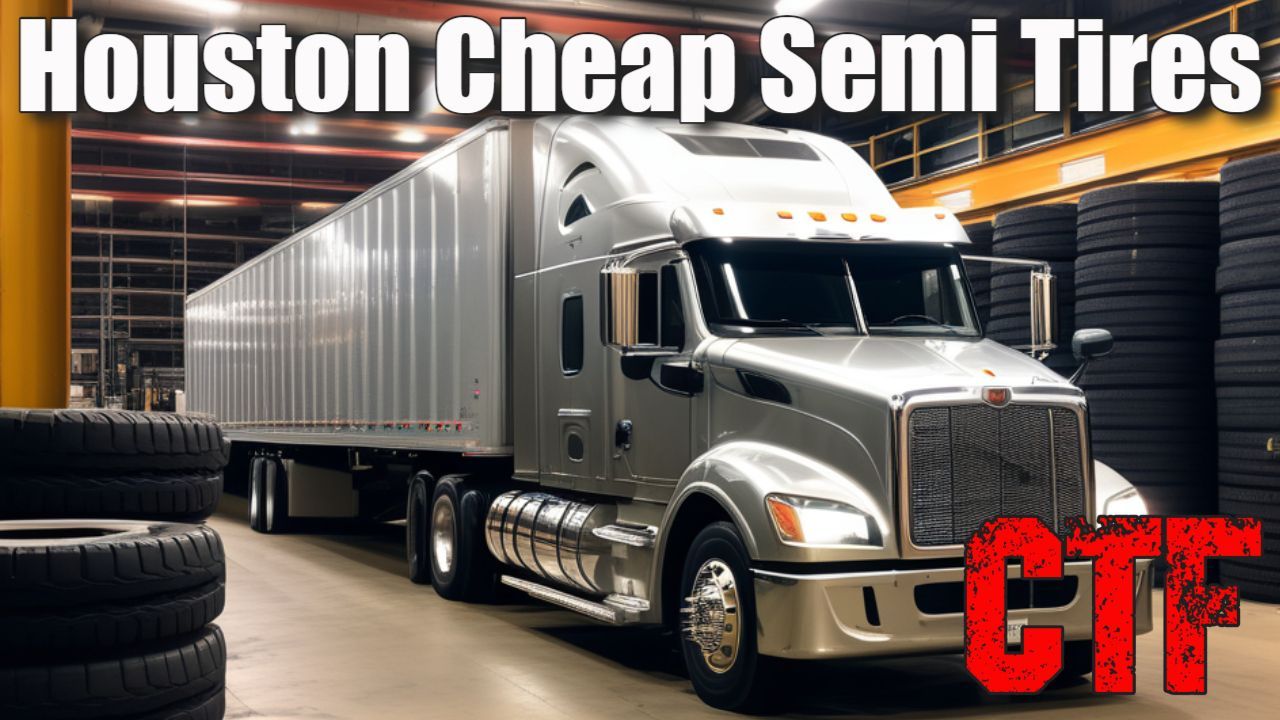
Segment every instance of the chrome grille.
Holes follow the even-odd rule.
[[[907,468],[910,530],[912,543],[920,548],[964,544],[985,520],[1000,516],[1033,516],[1041,518],[1058,533],[1064,530],[1063,518],[1086,514],[1085,476],[1082,457],[1080,416],[1070,408],[1028,404],[996,408],[981,403],[947,406],[927,406],[913,409],[907,419]]]

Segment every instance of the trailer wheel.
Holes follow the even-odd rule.
[[[286,532],[288,513],[287,480],[282,463],[277,458],[261,456],[252,459],[250,466],[249,522],[251,529],[264,534],[276,534]]]
[[[774,700],[773,690],[781,661],[759,655],[756,643],[755,601],[747,551],[736,528],[729,522],[716,522],[703,529],[694,539],[686,559],[681,579],[681,650],[690,679],[698,696],[709,705],[728,711],[754,713],[767,711]]]
[[[424,471],[416,474],[410,481],[407,494],[406,513],[406,555],[410,580],[417,584],[429,584],[431,580],[429,505],[431,497],[428,485],[434,481],[430,474]]]
[[[488,495],[466,476],[446,476],[437,483],[433,493],[430,513],[429,550],[431,583],[436,592],[445,599],[465,601],[479,601],[491,599],[495,591],[497,574],[494,560],[489,554],[483,538],[483,524],[488,505]]]

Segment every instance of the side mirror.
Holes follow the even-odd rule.
[[[673,391],[688,395],[692,395],[702,392],[704,385],[704,373],[687,362],[672,362],[661,365],[659,380],[662,386]]]
[[[606,339],[609,344],[624,348],[636,345],[639,339],[639,301],[640,291],[639,274],[631,270],[619,269],[607,271],[603,274],[604,288],[608,311]]]
[[[1075,359],[1080,362],[1085,362],[1108,355],[1113,350],[1114,342],[1112,334],[1106,329],[1080,329],[1075,332],[1072,339],[1072,348]]]

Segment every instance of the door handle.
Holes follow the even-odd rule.
[[[622,419],[616,423],[614,440],[615,446],[625,451],[630,451],[633,431],[633,422],[628,419]]]

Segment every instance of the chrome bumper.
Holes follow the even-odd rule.
[[[951,568],[812,575],[754,570],[758,648],[763,655],[804,659],[962,652],[963,648],[963,613],[926,614],[917,608],[916,587],[936,583],[963,582],[963,568]],[[1091,563],[1074,562],[1064,565],[1064,575],[1078,578],[1075,598],[1062,607],[1009,610],[1009,619],[1026,619],[1030,625],[1063,626],[1065,640],[1089,639],[1092,635],[1092,600]],[[1138,635],[1152,630],[1152,574],[1149,561],[1143,559],[1136,567],[1135,629]],[[876,611],[868,618],[867,587],[874,596]],[[1021,577],[1021,569],[1015,565],[1009,569],[1009,578]]]

